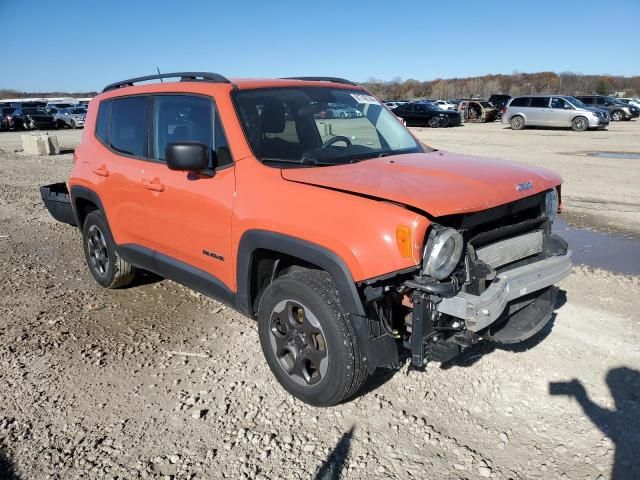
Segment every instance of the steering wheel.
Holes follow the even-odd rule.
[[[320,148],[323,149],[327,148],[335,143],[339,142],[341,141],[346,143],[347,147],[353,146],[351,141],[348,137],[344,136],[335,136],[324,142]]]

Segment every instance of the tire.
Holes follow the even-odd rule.
[[[438,128],[440,125],[440,119],[437,117],[432,117],[428,122],[429,127],[434,128]]]
[[[70,125],[72,129],[76,129],[77,127],[75,121],[72,120]]]
[[[624,119],[624,112],[620,110],[615,110],[611,115],[612,120],[616,121],[620,121]]]
[[[572,129],[575,131],[586,131],[589,127],[589,122],[587,118],[580,116],[578,116],[572,120]]]
[[[258,330],[263,353],[272,372],[284,389],[305,403],[316,406],[332,406],[354,395],[360,388],[367,377],[367,369],[363,362],[359,344],[351,322],[344,313],[337,289],[330,275],[322,271],[305,269],[288,273],[274,280],[265,290],[260,299],[258,311]]]
[[[514,115],[509,121],[512,130],[520,130],[524,129],[525,125],[525,121],[523,117],[519,115]]]
[[[113,289],[125,287],[133,281],[136,272],[135,267],[119,257],[115,250],[115,244],[113,240],[105,218],[99,210],[94,210],[87,215],[82,228],[83,245],[86,261],[90,271],[97,283],[106,288]]]

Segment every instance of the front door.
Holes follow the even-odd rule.
[[[159,273],[208,293],[207,286],[196,284],[202,281],[209,285],[218,283],[224,288],[235,291],[235,279],[231,262],[231,234],[232,212],[235,190],[235,173],[227,143],[212,98],[193,95],[170,94],[154,96],[152,109],[153,127],[152,152],[156,162],[148,162],[142,170],[142,183],[146,191],[147,221],[156,255],[155,259]],[[168,170],[165,161],[165,148],[169,143],[202,142],[210,148],[210,170],[202,173]]]
[[[570,125],[575,112],[574,107],[561,97],[552,97],[551,102],[551,110],[549,126],[565,127]]]

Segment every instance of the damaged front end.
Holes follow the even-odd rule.
[[[552,190],[522,200],[481,212],[440,218],[431,227],[426,240],[423,263],[416,270],[385,279],[376,279],[363,285],[363,291],[369,310],[369,340],[386,347],[371,349],[369,363],[391,366],[400,362],[389,355],[391,338],[410,352],[412,366],[423,367],[430,361],[446,362],[482,339],[505,344],[521,342],[535,335],[551,320],[559,289],[553,285],[569,275],[571,268],[571,254],[565,241],[551,232],[551,225],[558,207],[556,190]],[[377,325],[378,337],[371,334]]]

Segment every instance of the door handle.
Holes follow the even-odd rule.
[[[158,179],[153,179],[155,180],[149,181],[142,180],[143,185],[146,189],[158,192],[163,192],[165,188],[165,186],[164,185],[160,183]]]
[[[109,176],[109,172],[106,167],[105,165],[102,165],[98,168],[93,170],[94,173],[98,175],[103,177],[107,177]]]

